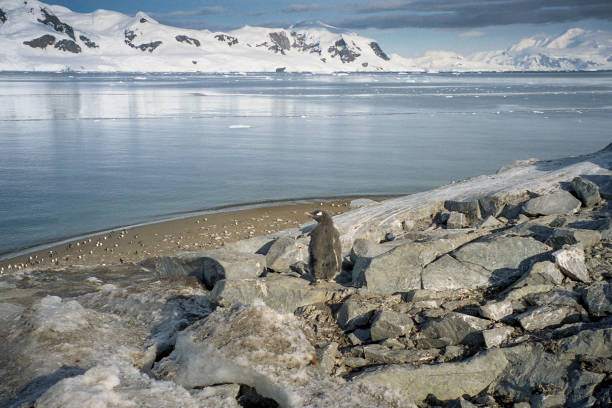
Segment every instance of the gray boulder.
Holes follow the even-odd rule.
[[[478,241],[469,243],[453,252],[453,256],[460,261],[480,265],[489,270],[508,269],[519,269],[522,265],[523,261],[551,250],[548,246],[530,237],[508,236],[498,236],[487,239],[482,239]]]
[[[480,266],[469,263],[463,263],[449,255],[443,255],[438,259],[425,267],[422,273],[422,283],[423,289],[427,289],[439,291],[451,289],[472,288],[478,288],[487,287],[491,285],[492,272]]]
[[[374,342],[386,339],[399,337],[408,333],[414,326],[412,319],[407,315],[400,313],[389,311],[378,311],[374,317],[373,322],[370,328],[371,338]]]
[[[188,252],[180,253],[174,256],[166,256],[158,258],[154,263],[156,275],[161,276],[175,275],[184,276],[195,276],[211,290],[218,280],[237,280],[255,278],[263,274],[266,264],[265,257],[261,255],[237,252],[221,248],[217,249],[194,252]]]
[[[307,264],[309,263],[309,258],[308,239],[304,238],[295,239],[290,237],[283,237],[276,240],[270,247],[266,255],[266,259],[267,267],[273,271],[281,273],[287,273],[291,271],[291,265],[301,261]]]
[[[388,365],[367,370],[363,373],[355,377],[354,381],[383,386],[394,387],[404,390],[409,396],[418,401],[424,400],[430,393],[440,400],[448,400],[458,398],[465,395],[475,396],[492,384],[507,366],[508,361],[500,349],[493,349],[477,355],[465,361],[440,364],[413,366],[408,364],[398,365]]]
[[[577,354],[588,355],[594,357],[612,358],[612,349],[609,344],[612,344],[612,328],[604,328],[600,329],[584,330],[575,335],[558,341],[558,354],[568,359],[573,359]]]
[[[485,218],[492,216],[493,217],[497,217],[501,215],[505,207],[505,203],[497,197],[491,196],[478,200],[480,207],[482,217]]]
[[[507,399],[517,401],[525,401],[531,399],[533,406],[560,406],[555,401],[560,402],[562,406],[566,396],[561,391],[566,389],[568,396],[576,390],[581,388],[576,381],[571,379],[581,374],[569,370],[576,366],[576,356],[581,355],[587,355],[591,358],[610,358],[612,354],[612,328],[584,330],[570,337],[564,338],[550,345],[554,353],[547,352],[545,344],[527,342],[516,346],[502,349],[509,363],[494,388],[495,393]],[[545,398],[539,397],[544,384],[547,391]],[[593,382],[584,380],[585,385]]]
[[[540,306],[529,310],[517,316],[516,319],[524,329],[530,331],[541,330],[550,326],[560,325],[566,317],[571,313],[572,309],[567,307],[547,306]]]
[[[536,394],[531,397],[530,402],[532,408],[553,408],[560,407],[565,405],[566,399],[564,392],[556,392],[558,393],[546,394]]]
[[[518,287],[528,285],[548,284],[559,285],[562,283],[564,276],[554,263],[547,261],[541,261],[533,264],[529,270],[529,271],[524,274],[519,281],[515,282],[511,287]]]
[[[593,207],[601,202],[601,198],[599,188],[596,184],[589,180],[585,179],[581,177],[575,177],[572,181],[571,185],[573,190],[581,201],[585,207]]]
[[[471,201],[462,201],[446,200],[444,204],[445,209],[452,212],[459,212],[464,214],[468,216],[470,222],[482,219],[479,202],[477,200]]]
[[[578,310],[582,308],[578,301],[580,297],[578,293],[572,291],[561,289],[557,289],[545,293],[531,294],[524,299],[530,304],[536,306],[544,306],[548,305],[553,306],[568,306]]]
[[[585,371],[574,370],[569,373],[570,379],[568,390],[566,393],[567,397],[567,406],[578,406],[583,403],[586,407],[592,405],[592,402],[588,401],[592,396],[596,386],[602,382],[607,374]]]
[[[454,345],[458,344],[477,345],[483,343],[482,332],[492,323],[488,320],[482,319],[472,316],[455,312],[451,312],[439,319],[430,320],[423,325],[419,334],[425,338],[436,339],[446,338],[451,340],[449,344]]]
[[[510,236],[493,236],[493,237],[480,240],[466,244],[453,252],[452,256],[465,265],[474,265],[482,267],[488,271],[490,287],[509,283],[529,267],[537,260],[537,256],[547,252],[551,249],[546,245],[530,237]],[[471,276],[477,278],[472,272]]]
[[[355,263],[361,258],[372,258],[387,252],[398,246],[406,244],[405,242],[399,241],[395,241],[387,242],[379,244],[370,240],[360,238],[355,240],[351,249],[349,256],[352,262]]]
[[[446,227],[449,229],[460,229],[465,227],[469,225],[466,216],[460,212],[452,211],[448,216],[446,223]]]
[[[498,321],[502,319],[507,316],[511,315],[513,312],[512,302],[508,300],[503,301],[495,302],[489,302],[484,305],[480,307],[480,315],[486,318],[494,321]]]
[[[566,379],[567,369],[573,361],[560,354],[554,354],[546,352],[543,345],[539,343],[524,343],[517,346],[492,349],[502,351],[508,363],[503,373],[498,376],[499,380],[494,387],[495,393],[509,400],[520,401],[528,401],[538,388],[545,384],[548,389],[563,390],[566,386]]]
[[[353,271],[353,285],[358,286],[365,284],[370,292],[381,293],[392,293],[421,288],[421,270],[422,266],[421,253],[421,245],[406,244],[398,247],[390,251],[372,258],[361,258],[355,265]]]
[[[504,326],[482,331],[486,348],[490,348],[497,347],[511,336],[515,328]]]
[[[363,327],[368,325],[370,319],[376,308],[374,305],[366,303],[348,300],[343,303],[337,313],[336,318],[338,324],[344,331],[351,331],[358,327]]]
[[[248,253],[259,254],[266,255],[269,249],[276,239],[266,236],[260,236],[229,243],[225,243],[222,247],[234,251]]]
[[[579,209],[581,205],[580,201],[567,191],[562,190],[557,192],[537,197],[529,200],[523,206],[523,212],[529,215],[533,216],[574,213]]]
[[[237,303],[252,304],[256,299],[260,299],[269,307],[281,313],[292,313],[299,307],[327,301],[335,291],[342,290],[341,286],[334,284],[312,286],[304,279],[273,274],[262,278],[233,281],[223,280],[217,282],[210,295],[212,302],[226,306]]]
[[[604,316],[612,314],[612,284],[603,282],[597,282],[587,288],[583,295],[583,300],[587,307],[590,314],[596,316]]]
[[[564,275],[574,280],[582,282],[586,282],[590,281],[589,274],[585,262],[584,250],[578,246],[574,246],[570,247],[566,247],[552,253],[556,263]]]
[[[478,224],[478,228],[498,228],[503,226],[504,224],[492,215],[487,216],[483,221]]]
[[[554,229],[550,236],[546,239],[545,243],[550,246],[556,249],[562,248],[565,245],[571,245],[578,244],[583,248],[589,248],[595,245],[601,241],[601,234],[599,231],[591,230],[565,229]]]
[[[356,346],[357,345],[361,345],[362,343],[369,342],[371,338],[370,335],[370,330],[368,329],[355,329],[353,332],[348,335],[348,338],[351,344]]]
[[[460,397],[448,405],[448,408],[476,408],[477,406],[466,400]]]
[[[319,362],[319,366],[324,373],[331,375],[333,371],[337,359],[340,355],[338,348],[338,344],[335,342],[329,342],[328,344],[316,350],[317,358]]]
[[[538,293],[547,292],[563,282],[564,276],[560,271],[555,264],[549,261],[535,262],[529,270],[521,278],[506,289],[503,294],[505,300],[519,300],[531,294]]]

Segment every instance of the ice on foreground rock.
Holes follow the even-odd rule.
[[[172,382],[155,380],[128,364],[119,362],[105,363],[91,368],[81,375],[65,379],[52,386],[36,402],[37,406],[48,408],[104,408],[108,407],[119,408],[147,407],[170,408],[180,407],[189,408],[197,408],[205,406],[216,407],[239,407],[234,396],[201,392],[192,394],[184,388]]]
[[[406,403],[406,396],[399,391],[392,391],[376,387],[359,390],[360,385],[346,382],[341,379],[328,376],[318,364],[316,351],[303,333],[300,322],[294,315],[277,313],[261,302],[257,301],[248,306],[238,304],[230,308],[219,308],[206,319],[197,322],[179,335],[173,352],[154,367],[154,372],[162,378],[174,381],[187,388],[205,387],[213,384],[232,383],[244,384],[255,388],[260,395],[274,400],[283,407],[372,406],[392,406]]]

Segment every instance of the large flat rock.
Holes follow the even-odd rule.
[[[239,252],[224,248],[193,252],[185,252],[170,256],[161,257],[155,261],[155,273],[159,276],[169,276],[173,275],[186,276],[195,276],[211,290],[214,286],[218,280],[238,280],[258,277],[263,273],[266,266],[266,259],[264,255],[243,252]]]
[[[210,295],[213,302],[225,305],[229,305],[237,303],[252,304],[258,299],[262,300],[267,306],[280,313],[293,313],[298,307],[327,301],[335,291],[350,290],[336,284],[328,283],[323,283],[315,285],[310,285],[309,281],[291,276],[271,274],[263,278],[232,281],[224,280],[217,282]]]
[[[354,286],[366,285],[369,292],[378,293],[390,293],[402,292],[422,288],[422,269],[441,255],[449,252],[460,246],[481,236],[485,232],[474,232],[472,233],[460,233],[444,236],[426,241],[413,242],[409,241],[386,252],[372,258],[358,257],[352,272]]]
[[[446,400],[458,398],[464,395],[474,396],[489,386],[502,373],[508,362],[500,349],[494,349],[475,356],[462,362],[415,366],[409,365],[389,365],[366,371],[356,377],[355,381],[400,388],[404,390],[413,398],[418,401],[424,400],[430,393],[440,400]]]
[[[561,214],[567,214],[576,212],[581,207],[581,202],[570,193],[566,191],[562,190],[550,194],[546,194],[532,199],[526,202],[523,207],[523,210],[526,214],[534,216]]]

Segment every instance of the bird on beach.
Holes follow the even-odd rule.
[[[342,255],[340,237],[338,230],[334,227],[332,218],[329,214],[321,210],[316,210],[305,214],[312,218],[318,223],[311,233],[311,238],[309,248],[310,261],[309,262],[311,273],[315,279],[331,281],[338,272],[340,272],[342,264]]]

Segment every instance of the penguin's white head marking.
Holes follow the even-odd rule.
[[[315,210],[315,211],[304,213],[307,215],[311,217],[318,222],[319,222],[325,218],[325,217],[329,217],[324,211],[320,210]]]

